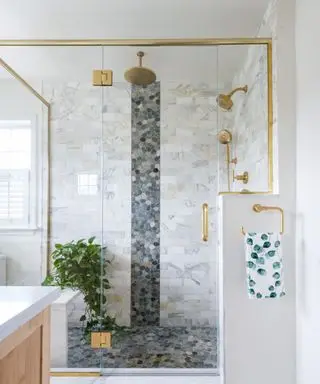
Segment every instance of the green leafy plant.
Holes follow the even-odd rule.
[[[80,291],[84,297],[85,307],[85,313],[80,317],[85,337],[93,330],[105,330],[110,332],[122,329],[122,327],[117,326],[115,318],[111,317],[107,314],[107,304],[106,293],[111,287],[107,275],[107,271],[110,261],[105,259],[105,255],[104,248],[99,244],[95,244],[95,236],[87,240],[82,239],[64,244],[56,244],[52,254],[53,272],[44,280],[43,285],[56,285],[62,288],[69,288]]]

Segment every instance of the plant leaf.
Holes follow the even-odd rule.
[[[84,335],[88,335],[94,329],[102,324],[108,330],[117,332],[121,327],[116,324],[116,320],[107,315],[107,295],[110,285],[107,275],[111,261],[106,259],[106,247],[94,243],[96,237],[91,237],[87,240],[83,239],[77,240],[73,240],[64,244],[56,244],[51,256],[54,267],[51,276],[46,279],[43,284],[51,285],[55,284],[63,288],[67,287],[79,291],[83,296],[86,307],[85,312],[80,318]]]

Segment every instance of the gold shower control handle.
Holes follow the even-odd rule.
[[[205,202],[202,206],[202,240],[206,242],[208,241],[208,232],[209,228],[208,215],[208,204],[206,203]]]

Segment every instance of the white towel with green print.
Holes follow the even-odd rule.
[[[246,262],[247,280],[249,297],[258,299],[269,298],[279,298],[285,295],[283,277],[283,265],[281,239],[281,235],[277,233],[247,233],[245,236]]]

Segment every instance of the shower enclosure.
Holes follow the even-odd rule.
[[[143,372],[165,373],[169,370],[219,374],[222,307],[219,279],[218,243],[218,196],[220,192],[239,192],[244,188],[268,192],[268,85],[271,75],[268,69],[268,50],[271,46],[267,40],[235,41],[226,45],[205,41],[201,44],[136,44],[120,46],[59,44],[35,46],[0,46],[0,90],[3,102],[0,117],[0,143],[12,143],[4,149],[14,158],[12,169],[0,158],[1,186],[6,193],[7,210],[0,210],[12,227],[20,230],[13,242],[12,235],[2,235],[2,252],[6,257],[6,285],[59,284],[63,293],[52,309],[52,370],[54,374],[93,372],[114,373],[131,368]],[[227,154],[217,135],[223,128],[231,132],[233,137]],[[149,69],[126,70],[135,65],[137,53]],[[250,183],[244,186],[238,175],[249,171]],[[25,257],[21,259],[17,244],[25,244]],[[249,161],[244,154],[254,146],[255,150]],[[246,92],[232,93],[236,87],[248,87]],[[255,112],[249,111],[250,103],[255,103]],[[91,79],[95,70],[95,84]]]

